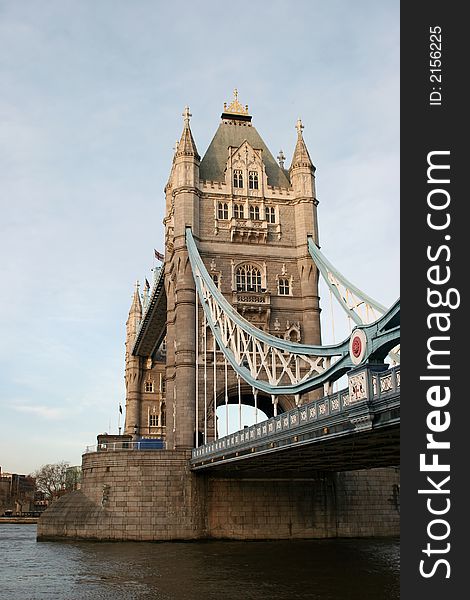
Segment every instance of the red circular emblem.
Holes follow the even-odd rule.
[[[352,353],[355,358],[357,358],[360,356],[362,349],[362,344],[361,339],[357,336],[353,338],[352,345]]]

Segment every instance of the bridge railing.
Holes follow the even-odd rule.
[[[103,442],[98,444],[86,446],[83,454],[98,452],[130,451],[138,451],[142,450],[149,451],[165,449],[165,444],[162,439],[153,441],[149,440],[143,440],[141,441]]]
[[[199,459],[209,458],[234,449],[242,449],[256,441],[268,439],[289,430],[301,429],[305,425],[315,422],[331,424],[335,416],[341,418],[358,404],[362,402],[377,403],[396,395],[400,390],[400,366],[385,370],[376,370],[372,368],[358,368],[348,374],[349,383],[348,387],[329,395],[281,414],[218,439],[192,450],[192,459]]]

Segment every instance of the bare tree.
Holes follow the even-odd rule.
[[[69,462],[62,461],[54,464],[47,464],[42,466],[31,475],[36,480],[36,489],[44,493],[45,497],[50,500],[61,495],[66,491],[67,475],[67,471],[69,467]]]

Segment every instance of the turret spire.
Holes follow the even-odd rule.
[[[128,333],[135,334],[140,323],[142,316],[142,305],[139,290],[139,281],[136,281],[131,306],[129,312],[129,317],[127,322],[128,328]]]
[[[142,317],[142,307],[139,290],[139,281],[136,282],[131,305],[126,325],[127,332],[126,339],[126,353],[125,357],[126,367],[125,375],[126,389],[126,405],[125,434],[133,433],[135,425],[139,426],[140,422],[139,394],[140,384],[140,374],[141,370],[140,363],[140,357],[132,354],[132,352]]]
[[[185,126],[189,126],[189,122],[192,115],[190,112],[189,106],[187,105],[186,105],[182,116],[184,117],[184,122]]]
[[[315,169],[312,162],[303,138],[302,130],[304,129],[304,125],[299,117],[296,124],[297,134],[297,141],[290,169],[297,167],[308,167],[314,171]]]
[[[198,161],[200,158],[192,134],[189,123],[192,116],[190,112],[189,106],[186,106],[182,115],[184,120],[184,125],[182,135],[177,147],[175,157],[182,156],[194,156]]]
[[[141,303],[139,291],[140,286],[140,282],[137,280],[135,284],[134,294],[133,295],[133,299],[131,307],[131,311],[136,310],[141,310]]]

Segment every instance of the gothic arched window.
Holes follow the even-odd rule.
[[[243,177],[242,170],[236,169],[233,172],[233,186],[236,188],[243,188]]]
[[[236,273],[236,287],[238,291],[261,292],[261,275],[260,271],[256,266],[248,264],[244,264],[237,268]]]
[[[269,223],[274,223],[276,222],[275,209],[274,207],[266,207],[265,210],[266,221]]]
[[[146,381],[145,382],[145,392],[153,392],[154,390],[154,385],[153,381],[148,380]]]
[[[253,220],[260,220],[260,210],[259,206],[251,206],[249,207],[250,219]]]
[[[257,189],[259,188],[258,177],[258,173],[255,171],[250,171],[249,174],[249,189]]]
[[[223,220],[227,220],[228,218],[228,204],[219,202],[218,205],[218,219]]]
[[[213,281],[217,288],[219,288],[220,284],[220,277],[218,273],[212,273],[210,274]]]
[[[234,217],[240,219],[244,219],[244,206],[241,204],[234,204]]]
[[[290,283],[289,279],[285,278],[280,278],[278,281],[278,287],[279,295],[290,295]]]

